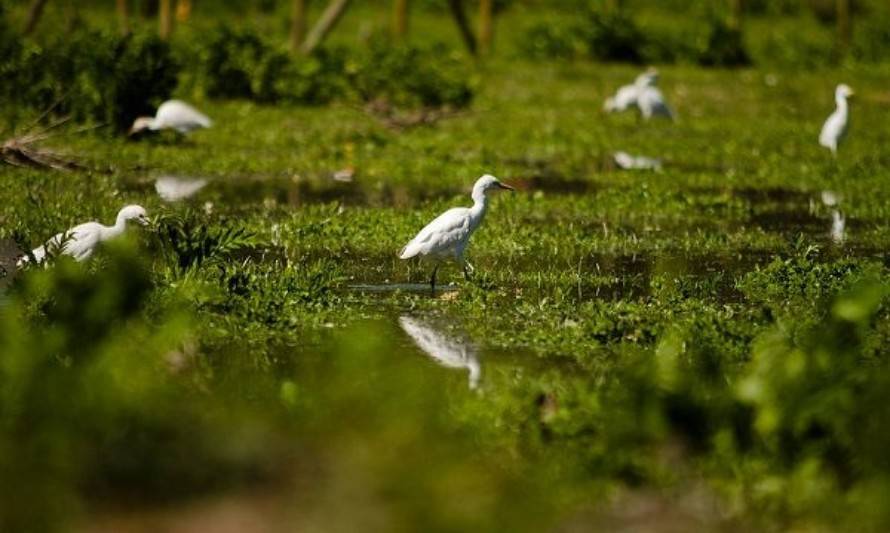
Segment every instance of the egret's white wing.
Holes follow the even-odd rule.
[[[452,208],[442,214],[427,225],[400,251],[400,258],[405,259],[420,255],[442,255],[451,251],[469,235],[469,208]]]
[[[184,133],[200,128],[207,128],[211,126],[212,122],[208,117],[189,105],[181,101],[175,100],[165,101],[158,109],[155,118],[155,129],[171,128]]]
[[[76,261],[83,261],[87,259],[91,256],[101,240],[102,225],[95,222],[88,222],[74,227],[66,232],[58,234],[53,237],[42,247],[44,258],[47,250],[57,250],[59,253],[73,257]],[[35,253],[35,258],[37,258],[37,253]],[[38,260],[42,261],[42,257]]]

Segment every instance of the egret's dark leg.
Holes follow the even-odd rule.
[[[431,290],[434,294],[435,291],[436,279],[437,271],[439,267],[438,262],[434,267],[430,280]]]

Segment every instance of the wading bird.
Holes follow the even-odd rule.
[[[187,134],[195,129],[212,127],[212,122],[208,117],[182,101],[174,100],[169,100],[160,105],[154,117],[138,117],[129,131],[130,136],[145,130],[156,131],[164,129],[172,129],[182,134]]]
[[[463,254],[471,236],[483,221],[488,205],[487,192],[503,189],[513,191],[513,188],[500,182],[496,177],[485,174],[477,180],[472,191],[473,206],[468,208],[452,208],[435,219],[422,229],[400,252],[400,259],[408,259],[414,257],[429,258],[435,262],[430,281],[431,289],[435,290],[436,276],[440,263],[445,260],[453,259],[462,265],[465,277],[469,279],[471,267],[464,258]]]
[[[848,99],[854,95],[853,90],[845,84],[839,84],[835,90],[836,109],[828,118],[824,124],[819,137],[819,141],[820,145],[829,149],[836,156],[839,143],[842,141],[846,134],[848,125]]]
[[[143,207],[136,205],[128,205],[119,211],[114,226],[106,226],[97,222],[89,222],[78,225],[65,232],[55,235],[43,245],[33,250],[32,255],[38,264],[43,262],[46,258],[48,251],[70,256],[77,261],[84,261],[90,258],[101,243],[119,236],[123,234],[129,221],[135,221],[143,226],[149,223],[146,211]],[[17,266],[22,266],[31,259],[26,256],[18,261]]]

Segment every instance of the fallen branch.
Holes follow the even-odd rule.
[[[69,121],[69,116],[55,121],[43,128],[19,136],[15,136],[3,142],[0,146],[0,160],[12,166],[38,168],[49,168],[64,171],[80,170],[85,168],[82,164],[70,157],[51,149],[38,147],[37,143],[49,138],[67,134],[68,133],[49,133],[54,129]],[[76,129],[69,133],[78,133],[102,126],[96,126]]]

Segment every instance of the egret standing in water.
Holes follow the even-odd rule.
[[[149,222],[145,208],[138,205],[128,205],[119,211],[114,226],[106,226],[97,222],[89,222],[78,225],[65,232],[55,235],[43,245],[33,250],[32,254],[35,260],[39,264],[45,260],[47,255],[47,249],[72,257],[77,261],[84,261],[90,258],[101,243],[119,236],[123,234],[129,221],[133,221],[146,226]],[[17,266],[22,266],[30,261],[27,256],[18,261]]]
[[[194,130],[202,128],[208,128],[212,126],[212,122],[208,117],[189,105],[179,100],[169,100],[160,105],[154,117],[140,117],[136,119],[129,133],[132,135],[145,130],[156,131],[164,129],[172,129],[182,134],[187,134]]]
[[[839,84],[835,90],[836,109],[828,118],[824,124],[820,134],[819,141],[820,145],[829,149],[836,156],[839,143],[843,140],[847,132],[848,124],[848,98],[852,97],[854,93],[850,87],[845,84]]]
[[[430,281],[431,289],[435,290],[436,276],[440,263],[445,260],[453,259],[462,265],[465,277],[469,279],[471,267],[463,256],[471,236],[483,221],[488,205],[488,192],[502,189],[514,191],[513,188],[500,182],[496,177],[485,174],[477,180],[472,191],[473,206],[468,208],[463,207],[450,209],[425,226],[400,252],[401,260],[416,257],[432,259],[435,263]]]

